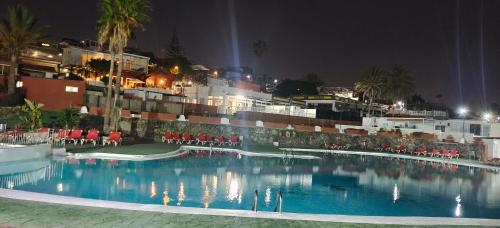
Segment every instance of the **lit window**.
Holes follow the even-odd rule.
[[[17,81],[16,84],[17,89],[18,88],[23,87],[23,82],[21,81]]]
[[[65,91],[68,92],[78,92],[78,87],[68,86],[66,86]]]

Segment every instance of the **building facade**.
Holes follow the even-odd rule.
[[[251,107],[262,107],[271,105],[272,101],[272,95],[270,94],[260,92],[250,89],[239,88],[230,86],[227,80],[211,78],[207,77],[207,86],[203,86],[195,85],[183,88],[183,94],[195,103],[213,106],[218,106],[218,113],[223,114],[232,114],[239,110],[239,109]]]

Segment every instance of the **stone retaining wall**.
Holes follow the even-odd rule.
[[[21,107],[19,106],[15,106],[17,107],[0,107],[0,119],[8,119],[14,117],[19,116]]]
[[[195,136],[201,133],[214,136],[220,134],[227,136],[234,134],[244,136],[244,144],[251,145],[271,145],[275,142],[279,142],[281,147],[312,148],[323,148],[325,142],[345,145],[349,144],[351,148],[366,151],[373,151],[381,147],[385,144],[390,144],[394,149],[400,145],[405,145],[410,151],[414,151],[421,146],[425,146],[428,150],[433,149],[457,149],[462,157],[466,157],[469,149],[481,154],[483,149],[480,145],[472,144],[467,146],[463,144],[434,142],[430,140],[420,139],[404,136],[399,138],[387,137],[380,137],[372,135],[353,135],[337,133],[313,132],[271,128],[253,127],[246,127],[230,125],[211,124],[195,123],[176,121],[142,120],[133,119],[123,121],[134,121],[127,124],[132,126],[129,133],[140,137],[151,138],[159,142],[166,131],[177,132],[182,133],[187,132]],[[122,126],[124,125],[122,120]]]

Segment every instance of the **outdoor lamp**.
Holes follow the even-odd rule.
[[[465,116],[468,111],[467,108],[463,107],[462,107],[458,109],[458,113],[463,116]]]

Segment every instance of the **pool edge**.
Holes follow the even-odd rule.
[[[9,199],[30,201],[64,205],[89,207],[152,212],[200,215],[225,216],[254,218],[273,219],[298,220],[346,223],[379,224],[406,225],[461,225],[468,226],[472,225],[483,226],[498,226],[500,219],[465,218],[431,217],[406,217],[384,216],[364,216],[342,215],[313,214],[297,213],[293,213],[257,212],[241,210],[220,209],[206,208],[186,207],[131,203],[82,198],[56,195],[0,188],[0,197]]]

